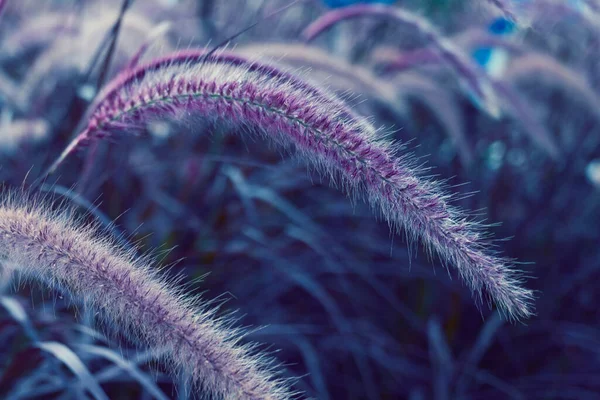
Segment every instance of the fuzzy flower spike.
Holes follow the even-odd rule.
[[[116,78],[95,104],[87,126],[69,146],[55,165],[83,143],[111,134],[143,131],[148,122],[155,120],[192,118],[194,122],[216,124],[236,132],[261,135],[287,148],[295,149],[300,158],[329,175],[351,196],[364,198],[397,229],[404,228],[411,240],[421,238],[429,251],[437,253],[445,265],[453,265],[474,293],[478,304],[486,296],[511,318],[524,318],[531,315],[531,292],[522,288],[518,274],[505,260],[495,256],[483,238],[480,227],[471,222],[460,212],[447,203],[448,198],[435,183],[420,177],[413,168],[414,163],[406,156],[398,156],[396,147],[380,135],[366,119],[350,114],[340,100],[291,75],[278,72],[272,67],[259,63],[228,62],[226,55],[205,59],[194,59],[184,62],[175,53],[174,62],[150,63],[128,72],[128,76]]]
[[[98,228],[73,220],[68,212],[55,210],[43,201],[25,200],[19,195],[3,193],[0,203],[0,269],[21,272],[25,277],[36,280],[68,293],[93,309],[99,311],[104,319],[135,342],[145,345],[185,374],[196,387],[201,398],[222,399],[289,399],[295,397],[286,382],[275,377],[273,362],[253,349],[253,345],[240,343],[243,331],[231,327],[231,321],[215,317],[215,310],[199,299],[183,295],[181,290],[158,274],[158,268],[146,258],[136,256],[133,251],[125,250]]]

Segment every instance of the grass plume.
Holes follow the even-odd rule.
[[[215,310],[199,299],[186,296],[175,285],[159,275],[156,267],[149,259],[136,256],[133,251],[125,250],[97,227],[73,219],[67,211],[56,210],[43,200],[24,200],[20,194],[3,193],[3,199],[0,205],[0,252],[3,268],[19,271],[25,276],[66,292],[101,313],[102,317],[136,342],[147,346],[183,372],[199,389],[203,397],[221,399],[285,399],[294,397],[285,381],[274,376],[274,363],[256,351],[253,345],[240,343],[244,331],[231,327],[231,320],[215,317]]]
[[[323,15],[306,28],[303,32],[303,38],[307,41],[311,41],[340,22],[361,17],[372,17],[387,18],[415,29],[421,35],[428,40],[445,63],[453,69],[463,84],[467,86],[481,106],[490,116],[499,117],[500,113],[498,102],[489,79],[483,70],[473,63],[466,54],[449,39],[444,37],[436,28],[425,19],[402,8],[380,4],[365,4],[351,6],[333,10]]]
[[[443,193],[437,184],[420,176],[411,159],[398,154],[397,146],[383,138],[366,119],[354,116],[343,107],[338,99],[295,77],[258,62],[248,63],[223,55],[190,60],[174,54],[170,63],[169,58],[143,65],[114,80],[95,103],[88,120],[88,125],[55,162],[52,171],[67,156],[85,143],[119,133],[143,132],[148,122],[168,118],[177,120],[188,119],[223,126],[237,132],[251,133],[266,137],[286,148],[295,149],[301,158],[330,176],[351,196],[365,198],[397,230],[404,228],[411,240],[422,239],[430,253],[437,253],[445,264],[454,266],[473,292],[479,304],[485,297],[511,318],[524,318],[531,315],[531,292],[521,287],[518,274],[507,261],[496,256],[490,250],[479,225],[472,223],[458,210],[448,204],[449,196]]]

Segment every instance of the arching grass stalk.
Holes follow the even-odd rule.
[[[382,47],[378,48],[373,51],[373,63],[375,67],[385,73],[400,72],[409,69],[424,66],[431,64],[437,65],[445,62],[440,55],[435,49],[428,46],[404,52],[399,51],[392,47]],[[481,29],[470,29],[453,36],[451,40],[463,49],[470,52],[478,48],[485,47],[491,47],[501,49],[509,53],[514,56],[519,56],[531,50],[527,46],[496,35],[493,35]]]
[[[53,211],[53,207],[38,200],[25,200],[20,196],[4,193],[0,202],[0,269],[18,271],[28,278],[68,293],[100,313],[101,317],[135,342],[147,346],[188,377],[203,397],[219,399],[288,399],[294,397],[287,382],[275,376],[273,361],[256,351],[252,344],[241,344],[243,331],[232,327],[232,321],[226,317],[216,318],[216,309],[197,298],[185,295],[182,290],[160,275],[157,267],[147,258],[136,256],[134,251],[125,249],[97,227],[74,220],[64,211]]]
[[[524,134],[530,137],[531,141],[544,151],[555,160],[561,160],[562,154],[552,134],[539,122],[534,108],[525,102],[513,89],[510,84],[513,75],[517,76],[520,68],[521,63],[519,59],[539,59],[535,56],[522,56],[512,63],[502,79],[490,77],[490,82],[500,101],[500,105],[503,111],[524,127]],[[432,50],[426,48],[417,50],[404,54],[399,54],[386,50],[384,55],[381,51],[378,60],[387,59],[386,72],[390,74],[401,70],[405,75],[407,70],[424,65],[433,64],[439,64],[444,65],[440,57],[436,57]],[[538,76],[548,75],[554,77],[547,72],[553,70],[562,72],[556,75],[563,79],[553,79],[554,83],[564,84],[564,82],[573,83],[570,85],[591,100],[588,104],[599,104],[592,90],[586,89],[581,79],[574,79],[568,69],[554,67],[557,63],[547,58],[549,68],[537,68],[542,71]],[[532,66],[542,64],[536,61]],[[524,69],[523,75],[526,75],[526,69]]]
[[[581,73],[564,65],[545,55],[531,52],[514,60],[508,68],[505,75],[505,80],[514,85],[527,81],[536,81],[547,87],[551,87],[561,89],[572,98],[587,108],[597,121],[600,121],[600,96],[594,91],[592,82]]]
[[[318,48],[301,44],[288,44],[264,43],[259,45],[245,46],[235,49],[236,54],[250,57],[257,54],[261,60],[270,61],[278,65],[285,65],[294,68],[310,68],[311,75],[319,75],[328,77],[326,83],[337,92],[348,91],[365,94],[371,98],[377,100],[380,105],[387,109],[393,114],[402,114],[399,105],[399,98],[392,87],[380,80],[366,68],[348,63],[343,59],[333,56]]]
[[[373,17],[388,18],[409,26],[415,30],[431,43],[445,63],[453,69],[460,80],[471,91],[482,108],[491,116],[496,118],[500,116],[499,104],[488,78],[483,70],[473,63],[467,55],[449,39],[444,37],[441,33],[424,18],[398,7],[379,4],[364,4],[350,6],[330,11],[320,17],[306,28],[301,35],[307,41],[311,41],[340,22],[361,17]]]
[[[327,175],[352,197],[366,199],[397,230],[404,228],[410,240],[422,239],[430,254],[437,253],[444,264],[454,266],[473,292],[478,303],[484,300],[494,301],[509,318],[523,318],[531,315],[531,292],[521,287],[519,275],[506,260],[498,257],[490,250],[480,226],[469,220],[458,210],[448,204],[449,196],[443,193],[437,184],[420,176],[410,157],[398,155],[397,146],[378,134],[366,118],[352,116],[339,100],[295,77],[258,62],[244,63],[237,57],[230,63],[224,55],[201,60],[182,61],[176,53],[171,64],[166,57],[161,63],[150,63],[137,68],[110,84],[95,104],[90,114],[88,125],[68,147],[54,165],[58,166],[66,156],[85,143],[109,135],[143,132],[148,122],[167,119],[187,120],[218,125],[232,131],[263,136],[285,148],[295,149],[300,158]]]
[[[220,52],[207,56],[207,51],[202,49],[192,49],[177,52],[151,61],[138,68],[126,69],[105,86],[91,106],[88,115],[93,115],[106,108],[106,102],[119,96],[119,91],[145,78],[148,74],[157,73],[165,69],[178,67],[183,68],[188,65],[198,65],[205,63],[215,66],[223,65],[236,66],[249,72],[259,73],[274,80],[281,80],[293,85],[299,90],[305,91],[316,96],[325,97],[331,102],[335,104],[340,115],[350,119],[359,119],[358,115],[342,101],[334,96],[329,96],[323,91],[299,79],[293,75],[268,64],[256,61],[252,62],[242,56],[227,52]],[[70,154],[89,138],[85,132],[77,137],[63,152],[51,166],[46,175],[53,173],[69,154]],[[368,124],[363,124],[363,129],[374,136],[376,130]],[[95,136],[103,136],[98,131]]]

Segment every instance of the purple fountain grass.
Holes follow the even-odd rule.
[[[396,72],[400,72],[420,67],[425,67],[431,64],[438,65],[442,61],[439,53],[432,49],[424,48],[403,52],[394,48],[384,47],[374,49],[372,57],[375,68],[385,74]]]
[[[97,227],[73,219],[68,211],[57,211],[52,205],[38,199],[25,199],[19,194],[4,193],[0,208],[0,253],[2,257],[1,268],[20,272],[24,277],[38,281],[68,293],[75,299],[100,312],[103,319],[137,343],[145,345],[180,371],[194,383],[203,398],[230,399],[287,399],[295,397],[285,379],[275,377],[273,361],[258,352],[253,344],[241,344],[242,330],[233,328],[231,319],[216,316],[216,309],[196,298],[185,296],[180,288],[160,275],[157,267],[146,257],[137,257],[134,251],[125,250]]]
[[[437,118],[445,130],[456,147],[462,163],[466,166],[472,165],[474,156],[464,131],[464,121],[462,113],[460,111],[460,104],[453,93],[440,87],[434,80],[416,72],[409,72],[396,76],[392,81],[395,88],[402,97],[416,99],[426,105]]]
[[[509,85],[503,82],[495,81],[495,88],[501,94],[504,101],[504,106],[507,111],[525,130],[532,138],[538,138],[537,141],[541,144],[546,143],[544,147],[555,149],[550,154],[556,161],[559,157],[557,146],[551,133],[539,119],[535,108],[530,104],[515,90]]]
[[[430,252],[439,254],[444,264],[455,265],[459,274],[473,291],[477,303],[481,303],[485,294],[489,302],[494,301],[509,318],[530,317],[532,293],[521,287],[519,273],[505,260],[495,256],[488,248],[480,228],[447,202],[449,196],[442,193],[436,184],[418,176],[409,157],[397,155],[397,147],[381,136],[366,119],[349,115],[338,99],[311,86],[298,78],[277,72],[274,68],[257,63],[223,62],[227,57],[186,61],[175,53],[173,63],[166,58],[137,68],[109,84],[92,109],[87,126],[65,150],[49,171],[53,170],[70,154],[84,143],[118,132],[129,133],[143,131],[148,122],[169,118],[178,120],[191,118],[225,127],[227,131],[257,133],[287,148],[294,148],[301,158],[330,176],[353,197],[365,197],[374,208],[378,209],[395,229],[404,228],[411,240],[421,237]]]
[[[506,81],[512,80],[511,76],[516,74],[519,70],[511,66],[512,73],[507,73],[503,80],[490,77],[489,81],[500,101],[501,109],[525,127],[524,133],[549,156],[555,160],[561,159],[561,152],[553,136],[537,119],[536,114],[532,107],[525,103]],[[423,65],[434,65],[441,62],[439,58],[435,60],[435,54],[429,49],[419,49],[406,54],[397,55],[396,59],[387,64],[386,72],[402,71]],[[553,68],[556,74],[567,77],[564,81],[574,81],[571,86],[578,89],[588,99],[593,100],[595,94],[589,89],[585,90],[579,79],[573,80],[573,76],[566,68],[562,68],[560,75],[557,68],[548,67],[546,74]],[[391,60],[393,56],[392,51],[385,49],[378,56],[378,61]],[[541,63],[532,61],[530,68],[540,68]],[[558,64],[550,59],[549,65]],[[595,104],[594,100],[588,104]],[[528,59],[528,55],[522,58]]]
[[[273,62],[280,65],[289,66],[293,68],[309,68],[311,73],[309,77],[317,83],[326,83],[329,87],[342,94],[350,92],[363,94],[374,100],[393,114],[404,114],[398,103],[399,98],[394,89],[378,78],[369,70],[363,67],[353,65],[338,57],[335,57],[320,49],[302,44],[280,44],[274,43],[264,44],[235,48],[235,53],[251,57],[259,57],[264,60]],[[319,78],[313,79],[316,74]]]
[[[441,64],[443,60],[439,53],[435,49],[426,47],[414,50],[403,52],[391,47],[380,47],[373,51],[373,63],[380,69],[385,72],[396,72],[417,67],[426,66],[429,64]],[[492,47],[502,49],[507,51],[514,55],[521,55],[528,51],[524,45],[511,40],[493,35],[481,29],[469,29],[452,37],[452,41],[462,48],[470,51],[480,47]]]
[[[191,49],[177,52],[163,57],[157,58],[145,64],[144,66],[130,70],[125,70],[111,81],[106,86],[100,93],[96,102],[92,105],[92,109],[99,103],[113,96],[120,90],[137,80],[143,79],[149,73],[160,71],[161,69],[170,67],[191,65],[209,61],[214,64],[225,64],[246,67],[249,71],[260,72],[274,79],[284,79],[298,86],[299,89],[302,89],[318,95],[324,95],[322,91],[295,78],[293,74],[284,71],[268,64],[258,62],[258,60],[252,61],[243,56],[228,52],[220,52],[216,54],[210,54],[205,50]],[[344,113],[350,116],[354,116],[354,114],[350,109],[346,109]],[[344,104],[340,100],[339,105]]]
[[[580,101],[599,122],[600,120],[600,96],[592,89],[592,85],[585,77],[583,73],[578,73],[550,57],[542,54],[529,53],[511,62],[505,74],[505,81],[513,83],[532,79],[539,80],[549,86],[559,87],[574,98]]]
[[[425,19],[417,15],[397,7],[378,4],[372,5],[362,4],[336,9],[326,13],[315,21],[304,30],[302,35],[306,41],[311,41],[338,23],[350,19],[365,17],[375,17],[388,18],[412,27],[428,40],[439,54],[444,62],[455,71],[462,84],[466,85],[486,112],[493,117],[499,117],[500,113],[497,99],[487,75],[480,67],[471,61],[470,57],[466,54],[449,39],[444,37]]]
[[[150,47],[155,44],[155,41],[159,38],[164,36],[171,28],[172,23],[168,22],[164,22],[154,27],[151,31],[144,42],[136,52],[129,62],[125,68],[126,70],[131,69],[138,65],[142,58]]]
[[[495,91],[502,97],[503,109],[525,128],[525,134],[531,138],[532,142],[538,145],[549,156],[556,161],[561,159],[563,153],[559,148],[554,137],[551,132],[546,129],[543,124],[539,122],[535,110],[505,82],[501,80],[495,79],[492,82]]]
[[[298,79],[293,75],[268,64],[251,61],[241,56],[226,52],[210,55],[204,50],[191,49],[177,52],[151,61],[137,68],[125,70],[106,85],[90,108],[89,116],[109,110],[107,108],[108,103],[114,100],[119,101],[121,91],[152,74],[157,74],[164,70],[172,68],[177,68],[183,71],[186,66],[200,66],[204,63],[214,66],[224,66],[235,67],[244,72],[261,74],[266,78],[285,81],[296,89],[318,97],[326,97],[329,102],[335,104],[340,115],[353,120],[358,119],[358,115],[341,100],[333,96],[328,95],[323,91]],[[52,173],[68,155],[77,149],[81,144],[89,139],[89,132],[84,131],[67,147],[49,169],[47,173]],[[362,128],[366,131],[371,130],[371,134],[375,135],[375,129],[368,124],[364,124]],[[94,129],[95,136],[103,136],[98,130]],[[126,104],[115,104],[116,109]],[[190,83],[197,81],[190,76]],[[133,129],[133,125],[128,126]]]
[[[530,50],[525,44],[520,41],[490,33],[489,29],[471,28],[464,31],[453,36],[452,39],[457,45],[470,51],[480,47],[492,47],[502,49],[513,54],[522,54]]]

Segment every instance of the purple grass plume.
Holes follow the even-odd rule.
[[[276,365],[273,360],[257,351],[254,345],[241,343],[244,332],[238,328],[232,328],[232,318],[216,316],[216,308],[196,297],[186,296],[181,288],[160,275],[158,267],[147,257],[136,256],[134,250],[126,250],[97,226],[86,224],[72,217],[68,210],[59,210],[41,199],[24,199],[24,195],[4,192],[0,204],[0,267],[4,271],[19,271],[25,278],[35,280],[67,293],[100,313],[101,318],[138,344],[145,345],[190,380],[194,384],[201,398],[228,399],[288,399],[297,397],[289,388],[289,380],[276,377]]]
[[[183,57],[179,54],[140,66],[109,83],[89,113],[88,125],[66,149],[50,170],[55,170],[69,154],[86,143],[110,135],[144,132],[147,124],[156,120],[173,119],[195,122],[193,130],[202,130],[202,124],[216,125],[241,134],[256,134],[269,139],[287,149],[295,149],[299,157],[327,175],[353,198],[364,198],[397,230],[404,228],[410,241],[422,239],[430,255],[438,254],[445,265],[453,265],[472,291],[478,304],[487,299],[488,304],[495,302],[499,309],[512,319],[526,318],[532,314],[532,292],[522,288],[519,273],[490,250],[479,225],[471,221],[461,212],[448,204],[450,196],[443,193],[437,184],[420,176],[413,160],[406,155],[398,155],[398,147],[381,135],[366,119],[349,113],[339,99],[295,77],[258,62],[242,62],[241,58],[222,53],[207,57]]]
[[[427,77],[423,74],[412,72],[397,75],[393,80],[394,86],[401,96],[405,98],[417,101],[429,108],[432,113],[440,122],[456,147],[460,158],[465,167],[471,166],[474,160],[473,150],[470,145],[465,134],[465,122],[454,95],[443,88],[434,80]]]
[[[360,93],[366,95],[367,100],[372,101],[396,116],[404,117],[404,111],[395,88],[381,80],[368,69],[360,66],[351,64],[342,58],[336,57],[318,48],[301,44],[281,44],[272,43],[266,44],[245,46],[235,49],[235,53],[254,58],[258,57],[263,60],[276,65],[281,65],[294,69],[310,69],[310,81],[316,85],[325,85],[341,97],[348,101],[347,93]]]
[[[499,118],[500,114],[499,102],[485,71],[471,61],[469,56],[458,47],[449,39],[445,37],[431,24],[425,19],[402,8],[380,4],[364,5],[356,5],[330,11],[321,16],[304,30],[302,36],[307,41],[311,41],[324,32],[341,22],[351,19],[366,17],[372,17],[387,18],[412,27],[430,42],[441,58],[456,74],[462,84],[466,86],[479,104],[480,108],[495,118]]]
[[[531,52],[518,58],[512,62],[506,72],[505,76],[505,80],[515,85],[528,79],[542,83],[544,86],[557,88],[561,89],[582,105],[600,122],[600,96],[594,91],[593,86],[583,73],[569,68],[549,57],[541,54]]]
[[[392,47],[382,46],[373,50],[373,64],[379,69],[387,73],[398,72],[417,67],[443,63],[442,58],[434,48],[428,47],[402,52]],[[481,47],[491,47],[500,49],[509,53],[513,56],[519,56],[530,50],[523,44],[510,39],[492,34],[482,29],[472,28],[451,37],[450,40],[460,47],[471,52]]]
[[[571,88],[582,94],[585,98],[589,99],[588,104],[600,104],[593,100],[597,97],[590,88],[586,90],[581,79],[574,79],[572,74],[565,68],[559,68],[553,60],[546,57],[544,60],[548,59],[548,68],[543,68],[544,63],[539,63],[539,57],[522,56],[510,64],[502,79],[494,78],[490,76],[489,81],[499,100],[500,110],[510,116],[524,128],[524,132],[531,140],[535,144],[554,160],[561,160],[563,155],[553,135],[539,122],[534,108],[523,101],[510,85],[512,81],[517,79],[521,76],[528,76],[533,72],[541,71],[536,77],[544,77],[555,78],[554,75],[564,77],[561,79],[554,79],[552,83],[559,84],[569,82]],[[384,49],[376,54],[378,62],[385,66],[386,73],[390,74],[400,71],[405,75],[407,70],[422,66],[440,64],[442,60],[427,48],[401,54],[394,50]],[[520,63],[521,58],[534,60],[528,63]],[[516,47],[514,51],[518,54]]]

